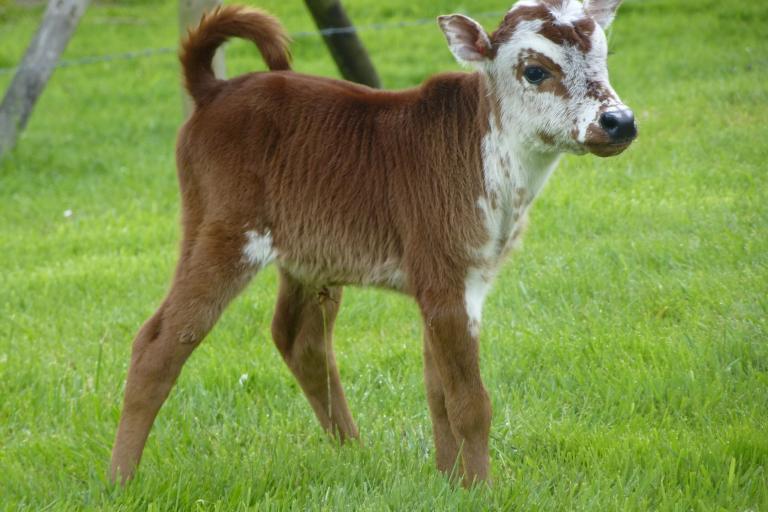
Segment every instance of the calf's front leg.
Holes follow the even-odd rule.
[[[421,303],[425,324],[425,359],[429,405],[432,416],[438,466],[443,471],[450,470],[456,459],[457,447],[460,454],[464,474],[463,482],[465,486],[487,480],[489,475],[489,463],[488,444],[491,416],[491,405],[480,375],[478,337],[470,328],[470,319],[460,296],[453,300],[441,300],[437,304],[427,300]],[[454,436],[448,435],[447,425]],[[440,406],[441,394],[444,408]]]
[[[445,404],[445,393],[438,369],[431,352],[429,337],[429,329],[425,328],[424,343],[424,373],[426,392],[432,423],[433,437],[435,448],[435,456],[437,468],[448,476],[462,475],[463,471],[459,457],[459,445],[452,430]]]

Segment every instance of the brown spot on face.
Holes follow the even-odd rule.
[[[594,155],[599,157],[606,158],[619,155],[625,151],[632,143],[625,143],[623,144],[593,145],[586,145],[587,150]]]
[[[500,26],[491,36],[492,47],[494,56],[500,46],[511,39],[518,25],[524,21],[530,21],[539,19],[544,20],[551,17],[550,11],[543,3],[542,5],[518,7],[507,13]]]
[[[518,57],[519,62],[531,61],[532,63],[536,63],[545,67],[552,73],[558,75],[558,78],[562,78],[564,75],[562,68],[555,62],[547,56],[532,49],[526,49],[521,51]],[[518,70],[518,73],[521,77],[524,70]]]
[[[592,49],[591,37],[596,27],[596,23],[590,18],[586,17],[571,24],[561,24],[557,23],[549,7],[558,7],[562,4],[562,0],[550,0],[537,6],[524,6],[514,9],[507,14],[499,27],[491,36],[492,49],[490,57],[493,58],[502,44],[510,40],[519,24],[524,21],[541,20],[543,24],[538,33],[558,45],[567,45],[577,48],[584,53],[588,53]]]
[[[591,81],[587,81],[587,89],[586,96],[589,98],[594,99],[602,103],[606,103],[612,100],[616,99],[611,91],[603,84],[599,82]]]
[[[612,142],[608,133],[595,123],[593,123],[588,126],[584,145],[590,153],[600,157],[608,157],[615,156],[621,153],[631,145],[631,141],[626,143],[616,144]]]
[[[539,32],[542,36],[561,46],[565,45],[574,47],[586,54],[590,52],[592,48],[591,37],[594,32],[596,25],[594,21],[590,18],[585,18],[577,21],[573,25],[558,24],[553,21],[548,21],[543,24]]]
[[[527,83],[524,77],[524,72],[526,67],[532,65],[537,65],[546,69],[552,75],[537,86],[540,92],[549,92],[564,99],[570,99],[571,95],[564,83],[564,73],[561,67],[551,59],[544,55],[531,49],[527,49],[521,51],[518,57],[518,63],[516,69],[516,79],[522,83]]]
[[[595,123],[589,125],[586,133],[585,142],[588,145],[605,145],[610,144],[611,140],[607,132],[600,127]]]

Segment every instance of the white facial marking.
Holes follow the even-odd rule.
[[[243,249],[243,253],[245,260],[248,264],[262,268],[266,266],[278,256],[273,246],[271,232],[267,230],[262,234],[256,231],[246,231],[247,242]]]
[[[556,4],[550,7],[550,11],[555,19],[555,23],[560,24],[570,24],[580,19],[584,18],[584,12],[582,6],[579,2],[572,1],[570,2],[565,2],[559,5]]]

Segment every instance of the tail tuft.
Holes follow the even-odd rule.
[[[215,76],[212,66],[213,58],[218,47],[231,37],[237,37],[252,41],[257,45],[268,68],[273,71],[290,69],[289,37],[278,20],[274,17],[261,10],[239,6],[224,6],[204,15],[198,27],[189,31],[188,36],[182,44],[180,58],[182,65],[186,88],[197,106],[204,104],[218,88],[220,81]]]

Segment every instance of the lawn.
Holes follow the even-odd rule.
[[[481,366],[494,406],[491,444],[493,486],[469,491],[452,487],[433,467],[433,447],[421,371],[421,325],[415,306],[406,298],[382,291],[351,289],[346,294],[335,337],[342,376],[363,441],[339,447],[327,439],[270,340],[269,325],[276,286],[275,270],[264,271],[231,307],[188,365],[154,426],[137,480],[124,490],[108,486],[106,474],[133,334],[163,298],[175,263],[179,207],[172,149],[181,114],[178,65],[173,51],[60,68],[53,76],[17,149],[0,163],[0,506],[10,510],[635,510],[768,511],[768,3],[755,0],[626,0],[610,35],[612,83],[639,118],[641,137],[628,152],[618,158],[567,157],[536,204],[523,250],[508,260],[485,306]],[[76,65],[84,57],[173,47],[177,40],[175,1],[97,1],[89,10],[64,56]],[[429,22],[361,33],[387,88],[411,87],[438,70],[457,69],[435,23]],[[464,10],[491,28],[509,5],[499,1],[345,0],[352,18],[361,26],[427,19],[443,13]],[[43,7],[0,0],[0,69],[16,65],[37,25]],[[301,36],[293,44],[296,70],[333,76],[336,71],[318,36]],[[299,0],[259,0],[258,4],[279,15],[292,34],[312,30],[312,22]],[[263,67],[251,45],[236,41],[226,49],[232,75]],[[0,91],[13,75],[0,70]]]

